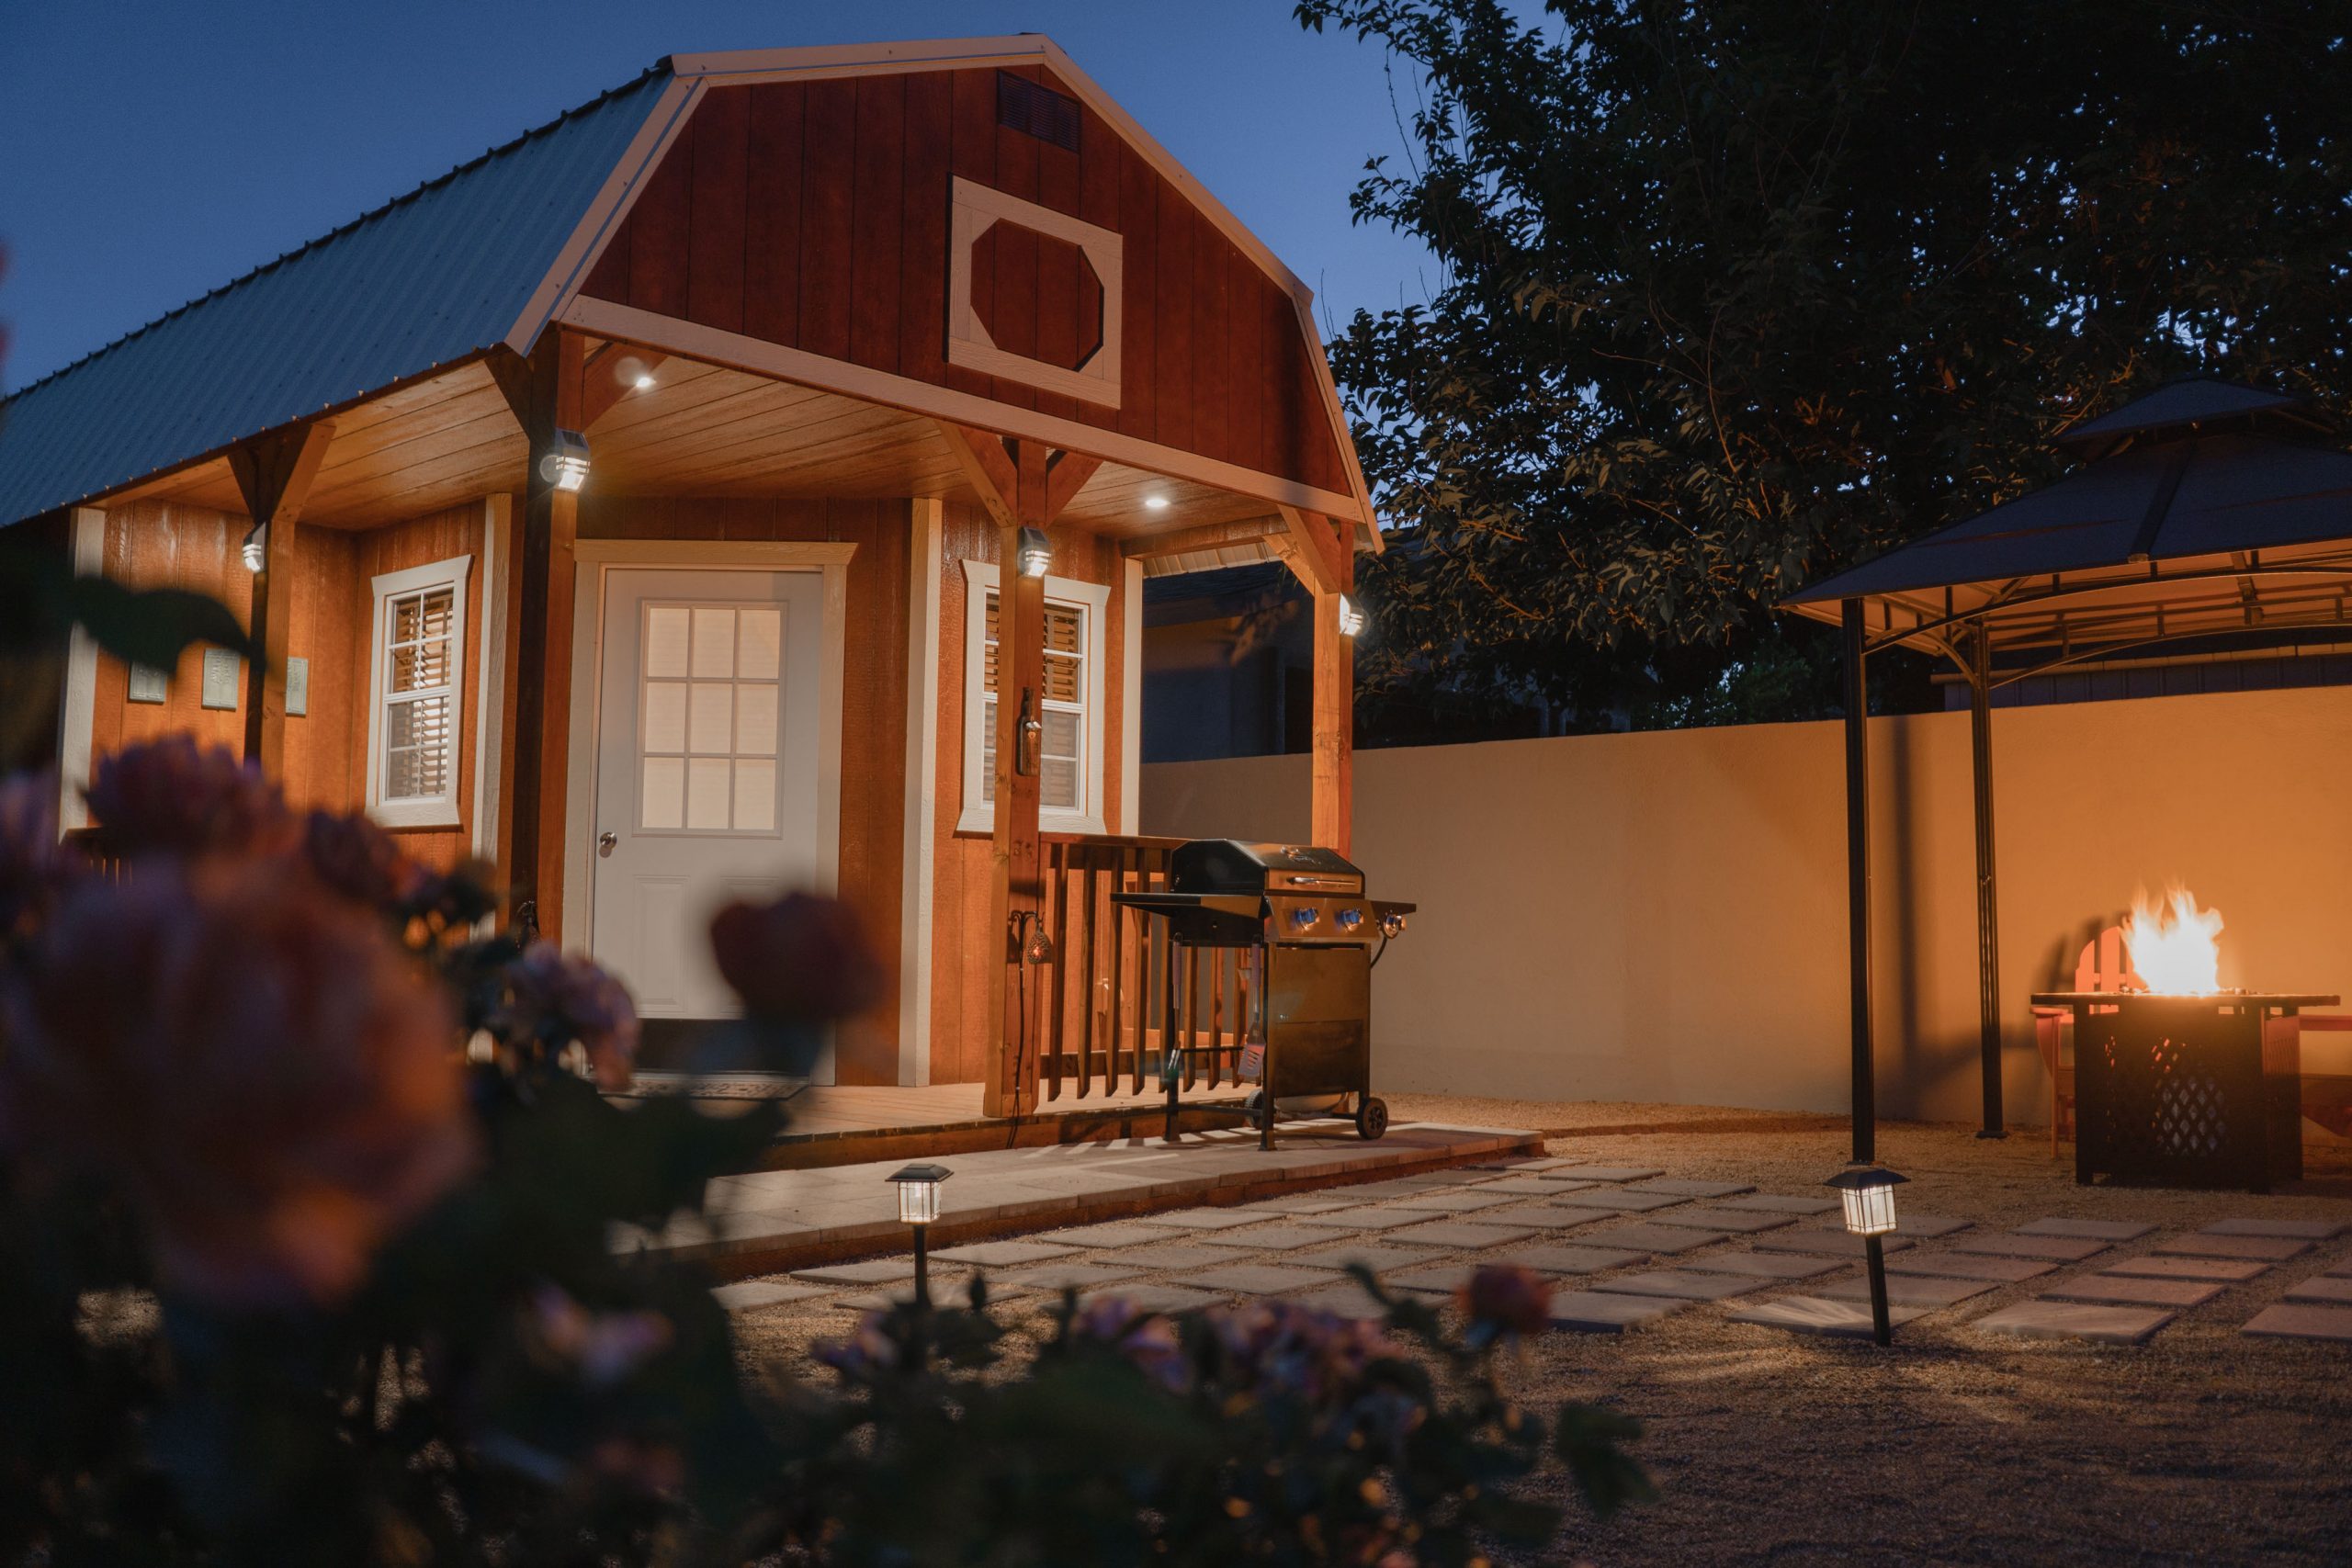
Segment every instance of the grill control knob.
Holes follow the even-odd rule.
[[[1363,914],[1360,909],[1348,908],[1339,911],[1335,918],[1340,928],[1344,931],[1351,933],[1358,930],[1363,922]]]
[[[1311,906],[1301,906],[1293,909],[1291,918],[1294,927],[1302,931],[1311,930],[1319,923],[1320,916],[1319,910]]]

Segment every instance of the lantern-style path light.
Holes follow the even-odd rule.
[[[931,1305],[927,1280],[926,1234],[928,1225],[938,1219],[940,1213],[940,1185],[954,1173],[947,1168],[933,1164],[917,1164],[905,1167],[885,1179],[897,1186],[899,1219],[912,1227],[914,1265],[913,1299],[916,1305],[926,1310]]]
[[[1853,1166],[1828,1179],[1825,1184],[1840,1191],[1847,1231],[1864,1238],[1874,1338],[1882,1347],[1891,1343],[1891,1325],[1882,1238],[1897,1228],[1894,1188],[1909,1179],[1876,1166]]]

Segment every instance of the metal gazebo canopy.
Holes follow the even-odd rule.
[[[2067,478],[1801,590],[1783,607],[1844,626],[1846,644],[1847,767],[1856,1159],[1871,1158],[1873,1100],[1869,942],[1868,790],[1862,677],[1869,654],[1901,646],[1945,655],[1971,684],[1978,893],[1983,1136],[2003,1135],[1989,707],[1992,689],[2077,662],[2155,644],[2228,634],[2352,625],[2352,456],[2312,442],[2327,427],[2301,399],[2208,378],[2179,380],[2067,433],[2058,443],[2085,459]]]

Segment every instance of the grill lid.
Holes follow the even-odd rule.
[[[1362,872],[1334,851],[1318,846],[1202,840],[1188,842],[1170,852],[1168,886],[1170,892],[1187,894],[1287,894],[1361,896],[1364,885]]]

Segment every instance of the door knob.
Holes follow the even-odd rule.
[[[616,834],[609,829],[599,833],[597,841],[598,851],[601,857],[609,857],[616,846],[617,840]]]

